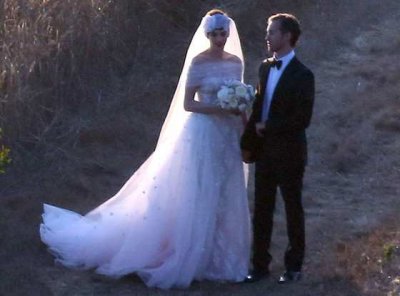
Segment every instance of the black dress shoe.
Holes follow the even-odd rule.
[[[287,271],[281,275],[278,280],[279,285],[280,284],[283,284],[288,282],[297,281],[301,280],[302,275],[301,272],[289,271]]]
[[[246,277],[244,281],[246,283],[253,283],[259,281],[264,278],[268,277],[269,275],[269,271],[251,271]]]

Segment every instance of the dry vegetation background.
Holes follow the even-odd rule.
[[[399,218],[400,134],[400,5],[397,0],[330,0],[248,0],[215,1],[109,0],[2,0],[0,10],[0,126],[3,130],[2,144],[10,148],[12,161],[5,174],[0,174],[0,295],[11,295],[296,295],[400,295],[400,223]],[[42,202],[50,203],[84,213],[112,195],[152,151],[176,85],[190,38],[205,12],[216,6],[225,9],[236,20],[246,59],[246,81],[255,84],[258,64],[264,57],[264,18],[274,12],[287,11],[295,13],[302,22],[304,32],[297,54],[316,73],[317,93],[313,122],[309,131],[310,160],[305,183],[305,203],[307,216],[308,254],[305,270],[305,280],[297,285],[282,287],[275,285],[274,278],[252,285],[235,285],[212,283],[195,283],[189,290],[164,292],[148,289],[131,277],[114,282],[87,272],[71,271],[54,265],[51,257],[39,241],[38,232]],[[283,207],[278,204],[273,251],[276,257],[271,270],[275,278],[282,269],[281,256],[286,243]]]

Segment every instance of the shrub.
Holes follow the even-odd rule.
[[[10,150],[8,147],[1,143],[2,137],[2,130],[0,127],[0,174],[6,173],[5,172],[5,167],[11,162],[11,158],[9,156]]]

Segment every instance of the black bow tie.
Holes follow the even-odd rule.
[[[271,67],[275,67],[279,70],[280,69],[282,65],[282,61],[280,60],[272,59],[272,61],[270,63]]]

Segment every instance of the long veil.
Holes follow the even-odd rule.
[[[250,244],[250,232],[248,206],[241,168],[239,147],[232,145],[235,137],[217,138],[221,134],[215,125],[201,125],[195,120],[186,122],[190,113],[183,110],[183,101],[188,70],[194,56],[208,48],[208,41],[203,32],[203,20],[194,36],[188,51],[180,79],[155,151],[128,180],[118,193],[85,215],[49,205],[44,204],[43,222],[40,227],[41,238],[59,262],[68,267],[81,268],[96,268],[96,272],[117,278],[130,273],[135,272],[145,281],[146,285],[164,288],[189,286],[193,279],[242,280],[247,275]],[[230,35],[224,49],[243,60],[239,39],[234,22],[230,21]],[[185,123],[193,134],[204,131],[205,139],[200,136],[185,142],[178,136],[185,135],[183,130]],[[227,150],[225,145],[211,145],[214,139],[230,145]],[[223,153],[230,155],[226,160],[220,158]],[[209,153],[216,147],[220,147],[217,153]],[[208,120],[201,120],[206,123],[215,122]],[[232,173],[224,175],[226,169]]]
[[[168,113],[162,127],[160,135],[158,140],[156,149],[162,145],[163,146],[174,142],[174,139],[178,136],[186,121],[190,112],[186,112],[183,107],[185,92],[185,88],[188,71],[194,57],[209,48],[209,41],[204,32],[204,27],[206,20],[204,16],[193,37],[188,49],[183,67],[176,90],[172,99]],[[224,50],[239,57],[242,62],[242,65],[244,65],[242,49],[237,29],[235,23],[232,19],[229,19],[229,36],[225,45]],[[242,80],[243,78],[243,71],[242,73]]]

